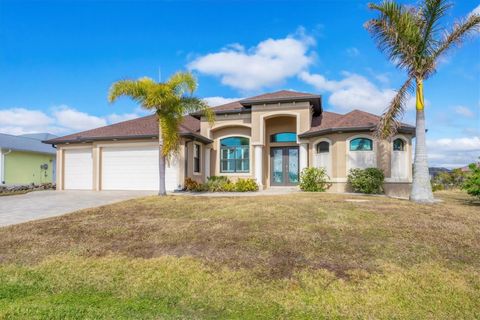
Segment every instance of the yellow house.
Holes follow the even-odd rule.
[[[348,171],[352,168],[378,167],[384,171],[386,179],[384,187],[387,194],[402,196],[408,195],[412,176],[412,140],[415,128],[411,125],[401,124],[397,135],[389,141],[374,139],[373,131],[380,117],[357,109],[343,115],[323,110],[321,95],[282,90],[253,97],[215,107],[216,120],[212,127],[201,114],[188,115],[179,129],[181,141],[180,153],[168,164],[166,172],[166,186],[169,191],[181,189],[187,176],[200,182],[213,175],[221,175],[233,178],[254,178],[262,189],[298,185],[300,171],[307,166],[325,167],[332,183],[331,192],[348,192],[347,179]],[[46,141],[57,147],[57,189],[120,190],[158,190],[158,126],[153,115]]]

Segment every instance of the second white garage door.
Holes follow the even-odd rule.
[[[140,146],[136,147],[106,147],[102,148],[102,164],[101,185],[103,190],[158,190],[159,186],[158,150],[158,146]],[[176,189],[178,185],[178,170],[177,163],[173,161],[166,169],[166,187],[167,191],[172,191]]]

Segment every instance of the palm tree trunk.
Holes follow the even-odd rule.
[[[416,138],[413,180],[410,198],[411,201],[426,203],[430,203],[434,202],[434,199],[431,187],[428,167],[428,163],[426,143],[425,118],[423,92],[423,83],[421,79],[417,79],[416,98]]]
[[[160,127],[159,128],[159,191],[158,195],[163,196],[167,195],[166,194],[165,175],[166,162],[166,158],[163,154],[163,144],[162,131]]]

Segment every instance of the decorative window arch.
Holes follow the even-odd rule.
[[[393,151],[406,151],[405,148],[405,143],[404,139],[400,138],[396,138],[393,142],[392,144],[393,148]]]
[[[317,142],[316,148],[316,152],[317,154],[322,153],[329,153],[330,151],[330,143],[327,141],[322,141],[318,143]]]
[[[295,132],[279,132],[281,133],[276,133],[271,135],[270,138],[270,142],[296,142],[297,140],[297,136]]]
[[[220,139],[220,173],[246,173],[250,172],[250,140],[248,137],[238,136],[231,136]]]
[[[349,146],[349,150],[352,151],[373,151],[373,143],[372,139],[363,137],[359,137],[351,140],[350,139]]]

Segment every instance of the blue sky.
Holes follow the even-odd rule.
[[[0,132],[18,134],[35,131],[48,131],[59,135],[99,126],[143,115],[136,105],[126,98],[111,106],[106,99],[108,88],[116,80],[146,76],[165,79],[177,70],[191,70],[199,79],[198,95],[213,104],[280,89],[290,89],[322,94],[326,110],[344,113],[356,108],[380,114],[405,77],[378,50],[362,24],[373,16],[364,1],[191,1],[35,1],[31,2],[2,0],[0,7]],[[475,36],[463,46],[443,58],[437,73],[425,85],[429,151],[432,164],[452,167],[472,161],[480,155],[480,36]],[[458,1],[445,21],[450,26],[456,18],[463,17],[480,8],[476,1]],[[414,112],[410,109],[404,120],[413,124]]]

